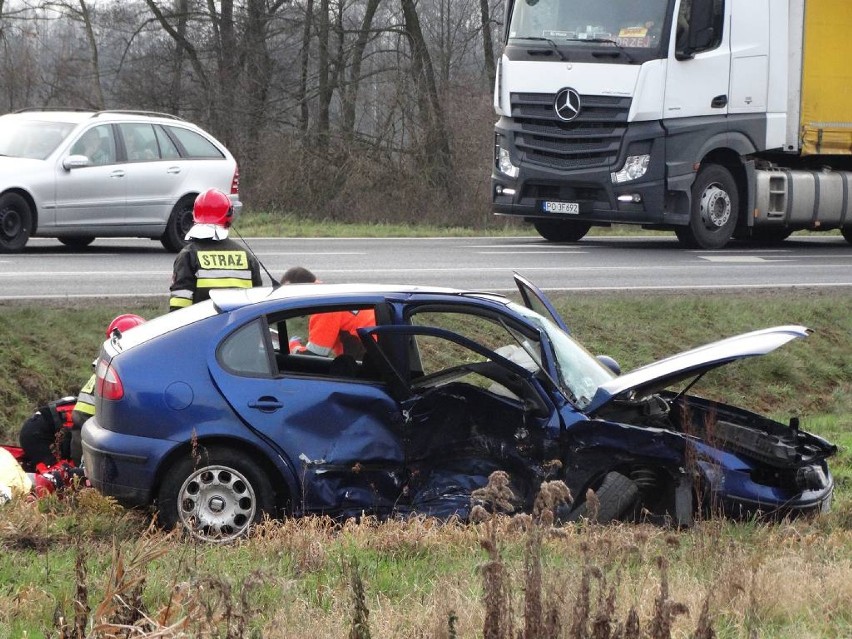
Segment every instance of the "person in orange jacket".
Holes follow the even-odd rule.
[[[346,309],[342,310],[311,314],[308,325],[308,342],[304,345],[291,339],[290,351],[294,353],[304,353],[329,357],[345,354],[350,354],[359,358],[363,353],[363,347],[357,334],[359,328],[375,326],[376,321],[374,309]],[[281,280],[282,284],[321,283],[312,272],[303,267],[292,267],[285,272]]]

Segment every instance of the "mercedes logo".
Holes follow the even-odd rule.
[[[574,89],[566,88],[559,91],[556,96],[554,103],[554,109],[558,117],[565,122],[573,121],[579,114],[581,105],[580,95]]]

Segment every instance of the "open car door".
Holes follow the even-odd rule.
[[[553,305],[544,293],[527,279],[516,272],[512,274],[516,284],[522,297],[524,305],[528,308],[552,320],[555,324],[568,333],[570,333],[570,329],[560,316]]]
[[[491,474],[497,470],[506,472],[513,482],[513,491],[519,500],[512,507],[528,507],[540,480],[535,470],[541,467],[545,439],[559,431],[559,415],[536,378],[538,367],[533,358],[523,359],[524,349],[518,344],[509,344],[499,349],[512,357],[514,361],[463,336],[441,328],[414,325],[367,328],[359,330],[369,358],[374,358],[386,376],[393,377],[392,392],[399,396],[401,416],[400,435],[404,450],[405,499],[400,501],[398,509],[441,517],[468,517],[473,491],[486,485]],[[395,363],[390,351],[408,353]]]

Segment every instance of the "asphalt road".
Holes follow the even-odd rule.
[[[388,239],[330,239],[246,238],[256,254],[276,278],[292,265],[307,266],[326,282],[363,282],[423,284],[496,291],[513,291],[511,275],[515,269],[546,290],[677,290],[779,288],[829,288],[852,287],[852,247],[839,236],[814,236],[790,239],[770,248],[735,243],[721,251],[683,250],[673,237],[593,237],[576,244],[552,244],[535,237]],[[86,251],[72,252],[53,239],[34,238],[22,254],[0,254],[0,300],[86,297],[167,296],[174,255],[164,251],[158,241],[126,239],[98,239]]]

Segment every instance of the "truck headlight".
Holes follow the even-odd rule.
[[[649,153],[642,155],[628,156],[621,170],[611,173],[611,179],[612,183],[617,184],[639,179],[646,174],[649,165],[650,157]]]
[[[510,154],[508,149],[502,146],[500,142],[502,136],[497,136],[495,142],[495,155],[496,165],[499,171],[511,178],[517,178],[519,174],[519,167],[513,164],[511,160]]]

